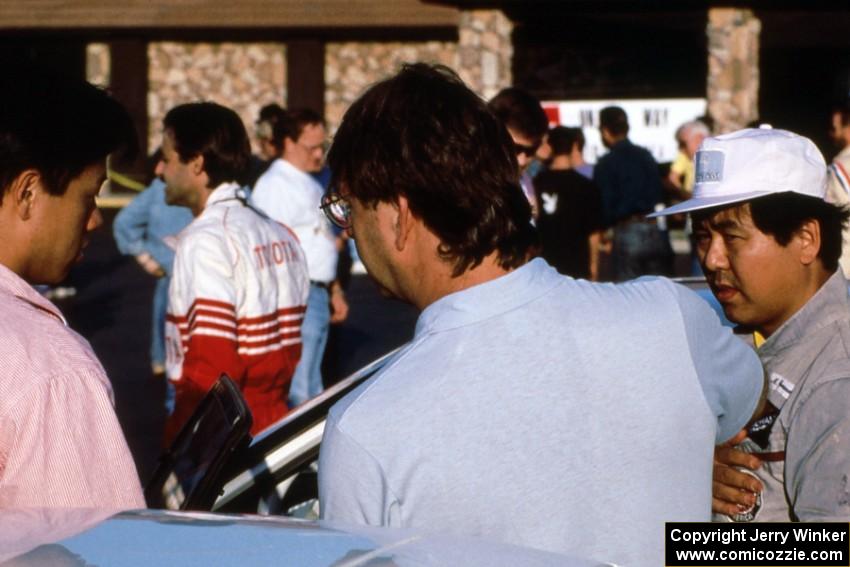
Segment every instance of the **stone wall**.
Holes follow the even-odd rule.
[[[326,44],[325,77],[326,86],[325,97],[325,115],[329,132],[335,132],[346,109],[368,86],[393,74],[406,62],[421,62],[440,63],[454,67],[457,55],[457,43],[434,41],[417,43],[412,42],[360,43],[351,42],[341,43],[330,43]]]
[[[405,62],[427,62],[444,64],[455,69],[471,88],[485,98],[490,98],[501,89],[511,84],[512,24],[502,12],[497,10],[462,11],[458,31],[459,41],[397,42],[351,42],[326,44],[325,69],[325,115],[330,133],[335,131],[346,109],[368,86],[394,73]],[[156,42],[149,44],[148,140],[152,151],[161,142],[161,122],[166,112],[175,105],[202,100],[214,101],[232,108],[240,115],[251,133],[258,109],[271,101],[287,106],[285,43],[194,43]],[[88,51],[88,72],[90,82],[109,85],[109,50],[106,44],[90,44]]]
[[[110,85],[111,75],[111,53],[108,44],[100,43],[93,43],[86,46],[86,79],[91,83],[105,88]]]
[[[253,125],[261,106],[274,102],[286,104],[286,72],[285,45],[280,43],[187,43],[157,42],[148,45],[149,71],[148,113],[149,117],[149,146],[152,150],[160,144],[162,119],[169,109],[179,104],[204,100],[218,103],[234,109],[241,117],[253,139]]]
[[[709,58],[707,86],[708,109],[715,122],[715,133],[723,133],[743,128],[750,122],[758,119],[759,67],[759,39],[761,24],[750,9],[714,8],[709,10],[709,21],[707,29]]]
[[[509,19],[499,10],[462,11],[458,30],[459,42],[438,42],[328,43],[326,47],[325,92],[326,119],[330,133],[335,131],[346,109],[368,86],[393,74],[406,62],[419,62],[440,63],[455,69],[469,86],[485,98],[490,98],[503,88],[511,84],[511,61],[513,53],[511,34],[513,27]]]
[[[461,12],[459,27],[459,36],[458,55],[455,68],[466,83],[480,95],[486,99],[492,98],[498,91],[512,84],[511,64],[513,55],[512,33],[514,24],[499,10],[471,10]]]

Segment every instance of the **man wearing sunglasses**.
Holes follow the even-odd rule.
[[[548,120],[538,100],[525,90],[515,87],[511,87],[501,90],[488,104],[489,108],[502,122],[507,129],[512,139],[517,161],[520,169],[520,185],[526,197],[531,205],[533,218],[538,218],[538,205],[532,177],[528,170],[544,140],[548,130]]]
[[[329,154],[335,192],[325,198],[324,208],[332,220],[348,230],[371,277],[390,294],[422,309],[413,338],[378,373],[330,410],[321,450],[318,480],[322,515],[329,520],[473,535],[626,565],[663,565],[663,521],[709,520],[711,505],[711,472],[714,444],[731,438],[753,415],[764,383],[757,355],[722,326],[711,308],[693,293],[660,277],[613,287],[561,276],[542,259],[528,259],[536,240],[528,203],[517,187],[518,169],[509,132],[449,68],[415,64],[367,91],[346,113]]]
[[[600,131],[603,142],[610,152],[601,157],[595,167],[593,179],[601,191],[604,221],[613,228],[612,256],[615,281],[622,281],[648,274],[671,275],[673,254],[667,233],[659,228],[655,219],[646,220],[646,215],[654,210],[655,206],[663,201],[662,185],[656,161],[646,149],[635,145],[628,139],[629,125],[625,111],[616,105],[601,109],[599,116]]]

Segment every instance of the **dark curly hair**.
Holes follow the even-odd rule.
[[[442,241],[438,250],[440,257],[453,264],[453,275],[457,276],[480,264],[484,258],[495,251],[500,266],[509,270],[523,264],[538,238],[531,222],[530,206],[519,185],[519,173],[512,140],[503,124],[489,111],[485,103],[447,67],[418,63],[405,65],[397,75],[373,86],[353,104],[345,114],[328,155],[333,187],[340,187],[367,206],[376,207],[378,202],[393,203],[402,195],[408,200],[411,211]]]

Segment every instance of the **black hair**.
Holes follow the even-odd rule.
[[[831,204],[819,198],[792,192],[783,192],[757,198],[748,202],[751,218],[756,228],[765,234],[770,235],[781,246],[787,246],[797,231],[810,219],[819,222],[821,243],[818,257],[827,271],[837,270],[842,251],[842,231],[847,226],[850,209]],[[717,213],[720,207],[693,212],[695,225]]]
[[[296,108],[286,112],[273,125],[273,134],[272,141],[275,146],[282,150],[284,145],[284,141],[287,137],[296,143],[303,132],[306,126],[314,124],[320,125],[324,125],[324,120],[318,113],[310,109],[304,108]]]
[[[271,103],[264,106],[260,109],[256,123],[258,136],[264,139],[274,147],[278,153],[282,150],[282,143],[275,136],[275,125],[286,120],[287,112],[284,108],[275,103]]]
[[[850,100],[835,104],[832,109],[833,114],[839,114],[840,116],[842,126],[850,126]]]
[[[438,252],[444,260],[453,263],[453,275],[457,276],[480,264],[484,258],[495,251],[501,267],[508,269],[522,265],[537,239],[531,220],[530,206],[518,183],[519,172],[512,140],[505,127],[488,109],[484,102],[464,84],[452,70],[443,65],[406,64],[398,74],[373,86],[353,104],[345,114],[328,155],[333,184],[366,205],[374,207],[379,202],[394,203],[402,195],[407,199],[411,210],[441,241]]]
[[[847,224],[850,213],[847,208],[841,208],[818,198],[791,192],[783,192],[755,199],[750,202],[750,213],[754,224],[761,232],[771,235],[778,244],[784,247],[790,242],[793,236],[808,219],[819,222],[821,243],[818,255],[827,271],[833,271],[837,269],[842,250],[842,231]]]
[[[552,128],[549,132],[547,140],[552,150],[553,155],[567,155],[571,153],[574,146],[577,146],[579,151],[583,150],[585,143],[585,139],[581,128],[571,127],[557,126]]]
[[[120,152],[122,158],[131,159],[139,149],[132,121],[124,107],[103,90],[85,81],[32,68],[6,68],[0,80],[0,191],[0,200],[16,177],[29,168],[38,171],[48,192],[55,195],[63,195],[71,182],[82,174],[85,169],[98,163],[103,163],[108,155]]]
[[[250,158],[250,144],[244,125],[239,117],[233,110],[211,102],[200,102],[180,105],[173,108],[166,114],[163,123],[165,130],[172,134],[176,151],[181,161],[185,163],[200,155],[204,160],[204,170],[209,178],[209,185],[213,188],[222,183],[231,181],[244,182]]]
[[[537,98],[521,88],[515,87],[510,87],[502,90],[493,98],[489,101],[488,106],[505,126],[538,143],[542,140],[548,129],[548,119]]]
[[[628,134],[629,130],[629,126],[627,114],[621,107],[615,106],[609,106],[600,110],[599,117],[600,128],[604,128],[610,132],[613,136],[623,136]]]
[[[286,111],[283,107],[276,103],[271,103],[264,106],[259,110],[257,123],[266,122],[273,124],[281,118],[286,112]]]

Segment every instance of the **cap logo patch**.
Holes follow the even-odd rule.
[[[695,183],[714,183],[721,182],[723,179],[724,153],[719,151],[705,150],[696,152],[696,162]]]

